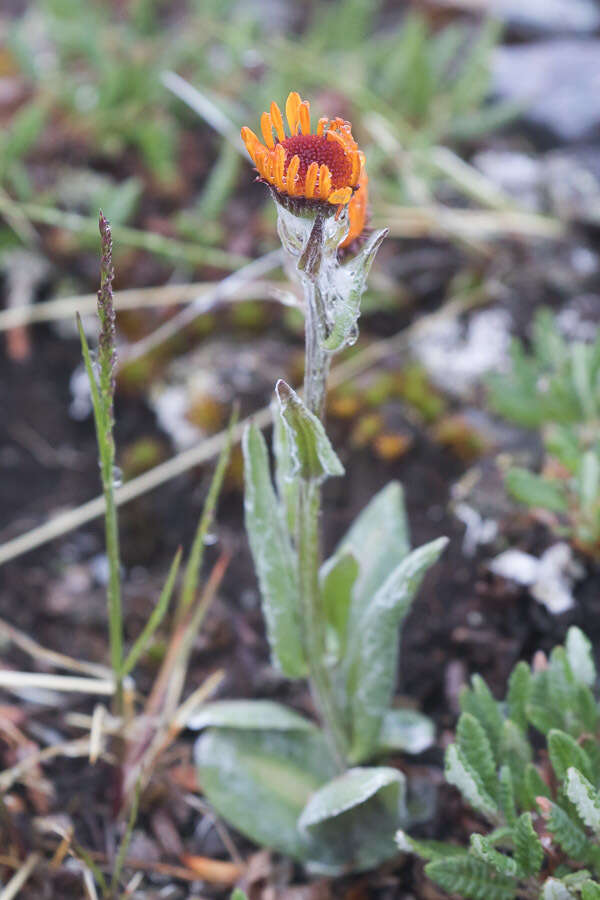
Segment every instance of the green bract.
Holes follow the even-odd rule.
[[[600,896],[600,740],[598,736],[600,708],[591,690],[596,678],[590,643],[578,628],[570,628],[564,647],[555,648],[547,664],[530,669],[523,661],[512,671],[506,701],[498,703],[478,676],[461,697],[462,712],[456,731],[456,741],[446,751],[446,779],[460,790],[464,798],[492,827],[488,834],[472,834],[469,848],[411,839],[403,830],[396,835],[399,848],[427,859],[426,874],[444,890],[472,900],[514,900],[520,898],[549,900],[589,900]],[[536,751],[539,743],[533,728],[545,737],[545,749]]]

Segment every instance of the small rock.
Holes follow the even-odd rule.
[[[521,551],[513,549],[504,552],[490,562],[489,569],[495,574],[527,587],[532,597],[547,608],[550,613],[559,615],[574,607],[573,587],[576,581],[584,577],[585,569],[574,557],[571,547],[562,541],[548,548],[539,558]]]
[[[491,14],[513,28],[520,36],[580,34],[589,35],[600,27],[600,11],[592,0],[526,0],[487,0],[486,7]]]
[[[456,319],[440,321],[426,331],[424,335],[415,342],[415,353],[426,368],[432,380],[444,390],[461,398],[466,397],[486,372],[501,367],[507,360],[510,343],[510,317],[503,309],[493,308],[481,311],[471,316],[466,327]]]
[[[600,130],[600,41],[591,39],[581,40],[557,39],[528,45],[500,47],[496,50],[492,64],[493,92],[503,100],[523,105],[522,119],[542,128],[561,141],[566,143],[584,139]],[[529,4],[521,4],[525,9]]]

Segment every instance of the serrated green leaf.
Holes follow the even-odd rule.
[[[524,873],[527,877],[535,875],[540,871],[543,862],[544,854],[543,848],[539,838],[534,828],[531,813],[527,812],[520,816],[513,830],[515,849],[515,860],[520,871]]]
[[[244,433],[243,444],[245,479],[245,494],[244,503],[246,527],[261,593],[268,636],[274,662],[284,674],[291,678],[303,677],[307,672],[301,628],[298,580],[294,555],[283,517],[277,502],[270,475],[267,449],[262,433],[252,424]]]
[[[526,806],[526,789],[524,778],[526,768],[532,757],[532,750],[527,735],[510,719],[506,719],[503,724],[501,743],[501,758],[510,768],[516,800],[522,806]]]
[[[594,881],[589,880],[582,885],[581,894],[582,900],[600,900],[600,884]]]
[[[292,476],[320,483],[328,477],[344,475],[344,469],[333,448],[326,434],[322,423],[305,405],[296,392],[284,380],[279,380],[275,388],[280,407],[280,414],[287,429],[288,440],[287,445],[291,455],[290,471]]]
[[[337,661],[345,655],[347,643],[348,621],[352,599],[353,588],[359,573],[359,566],[355,557],[350,552],[332,557],[321,566],[320,575],[322,602],[326,620],[334,638],[333,656]]]
[[[370,756],[376,748],[385,712],[389,708],[395,685],[398,659],[398,635],[399,629],[426,572],[437,560],[447,543],[447,539],[441,538],[411,552],[392,572],[373,597],[348,648],[347,695],[351,700],[352,730],[351,762],[360,762]]]
[[[549,786],[543,779],[535,765],[529,763],[526,767],[524,780],[527,794],[521,806],[535,807],[536,797],[541,796],[551,798],[551,791]]]
[[[470,839],[471,853],[488,865],[495,871],[502,875],[513,877],[517,877],[517,864],[514,859],[496,850],[484,836],[480,834],[473,834]]]
[[[569,664],[573,673],[577,679],[585,685],[591,687],[595,684],[596,676],[596,672],[591,642],[579,628],[573,626],[568,629],[565,645],[565,648]]]
[[[493,797],[487,793],[480,777],[463,756],[455,743],[447,748],[445,756],[445,777],[447,782],[457,787],[467,802],[475,809],[492,821],[496,821],[498,817],[498,808]]]
[[[570,735],[558,730],[551,730],[548,736],[548,750],[553,769],[559,782],[565,779],[568,768],[573,767],[579,770],[587,778],[591,777],[591,764],[589,758],[583,749]]]
[[[210,727],[217,727],[247,730],[291,731],[315,731],[315,724],[292,710],[275,702],[264,700],[224,700],[203,704],[188,720],[185,726],[193,730],[198,730]]]
[[[507,824],[512,826],[516,823],[517,817],[513,779],[509,765],[503,765],[500,770],[499,776],[498,799],[501,811]]]
[[[486,791],[490,796],[495,798],[498,782],[493,754],[486,732],[477,719],[471,713],[462,713],[459,719],[456,731],[456,741],[461,754],[470,766],[479,776]]]
[[[502,744],[502,738],[504,723],[500,705],[494,698],[484,680],[478,675],[474,675],[471,680],[471,687],[463,690],[460,695],[459,700],[462,711],[470,713],[478,720],[486,732],[492,752],[497,762],[501,761],[499,757]]]
[[[426,875],[444,890],[450,893],[459,895],[468,900],[515,900],[517,885],[515,879],[505,875],[500,875],[483,862],[472,855],[431,861],[425,867]]]
[[[378,752],[389,753],[396,751],[401,751],[412,754],[418,754],[429,748],[433,744],[435,733],[435,726],[430,718],[413,710],[405,709],[390,709],[385,713],[378,739]]]
[[[405,778],[398,770],[387,767],[351,769],[324,785],[312,794],[298,820],[298,827],[301,832],[310,836],[316,842],[327,847],[328,854],[339,860],[340,865],[351,863],[353,870],[369,869],[396,854],[397,848],[392,836],[399,825],[406,821],[405,791]]]
[[[323,734],[318,731],[268,731],[210,728],[201,735],[195,745],[195,757],[201,789],[220,815],[241,832],[260,845],[272,848],[300,860],[319,859],[327,855],[327,848],[320,848],[297,829],[297,820],[308,800],[315,791],[334,776],[336,769]]]
[[[556,842],[567,855],[574,859],[581,861],[586,861],[586,853],[589,843],[587,835],[573,820],[566,811],[556,803],[551,803],[550,812],[547,818],[546,826]]]
[[[532,508],[539,508],[557,512],[566,513],[568,509],[566,490],[562,483],[548,479],[522,468],[515,467],[508,470],[505,480],[507,491],[518,501]]]
[[[398,848],[401,852],[417,854],[421,859],[429,861],[434,860],[457,856],[465,856],[467,853],[466,849],[460,846],[432,840],[418,840],[414,839],[403,830],[398,830],[395,837]]]
[[[565,791],[569,799],[574,805],[582,821],[598,835],[600,832],[600,797],[590,782],[578,771],[574,768],[569,768],[566,774]]]
[[[527,706],[531,682],[531,675],[530,668],[525,662],[521,661],[516,665],[511,674],[508,682],[507,705],[507,709],[508,717],[524,731],[526,730],[528,725],[527,716]]]

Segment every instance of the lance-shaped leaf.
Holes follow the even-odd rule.
[[[456,744],[451,744],[447,749],[445,756],[445,779],[460,791],[464,798],[472,807],[486,816],[490,820],[495,822],[498,818],[498,808],[494,799],[487,792],[479,775],[468,762]]]
[[[433,744],[435,733],[434,724],[430,718],[414,710],[406,709],[388,709],[384,715],[381,729],[378,738],[378,752],[392,753],[398,751],[413,754],[418,754],[429,748]]]
[[[358,253],[345,265],[334,270],[334,284],[327,286],[332,310],[331,330],[323,346],[333,352],[344,346],[353,333],[360,314],[360,305],[367,278],[377,251],[388,233],[388,228],[373,233]]]
[[[355,584],[349,624],[350,634],[357,629],[364,613],[374,595],[393,571],[409,552],[409,535],[402,486],[394,480],[380,491],[360,513],[337,548],[335,556],[350,552],[359,562],[359,574]]]
[[[367,758],[375,751],[385,713],[390,705],[396,679],[398,657],[399,627],[406,614],[426,572],[437,560],[447,543],[447,538],[441,538],[413,551],[396,567],[373,597],[363,616],[348,648],[347,693],[351,703],[352,723],[352,737],[351,758],[353,762],[359,762]]]
[[[573,673],[577,680],[590,687],[594,685],[596,678],[596,671],[591,643],[584,633],[577,627],[573,626],[568,630],[565,644],[565,648],[569,664]]]
[[[351,769],[324,785],[311,796],[298,821],[299,830],[327,848],[339,865],[358,870],[370,868],[397,853],[393,831],[406,822],[405,791],[405,777],[393,767]]]
[[[506,473],[506,486],[509,493],[519,501],[533,508],[542,508],[557,512],[567,512],[568,507],[565,487],[562,483],[544,477],[531,472],[527,469],[517,467],[513,467]]]
[[[320,849],[311,836],[300,831],[297,826],[298,819],[310,797],[325,783],[334,777],[336,769],[323,734],[318,731],[271,731],[210,728],[197,740],[195,747],[195,757],[200,785],[207,798],[221,816],[239,831],[258,844],[278,851],[301,861],[321,858]]]
[[[591,783],[575,768],[568,768],[565,786],[565,791],[569,799],[573,804],[583,822],[598,835],[600,831],[600,796]]]
[[[204,704],[186,723],[188,728],[200,730],[204,728],[213,726],[246,730],[299,731],[313,731],[316,726],[307,719],[287,707],[271,701],[261,700],[223,700]]]
[[[320,567],[320,578],[322,602],[326,620],[331,632],[332,638],[331,656],[336,661],[343,657],[346,648],[348,619],[352,597],[353,587],[359,572],[358,562],[351,553],[335,554]]]
[[[303,677],[307,670],[304,654],[299,610],[300,606],[297,570],[289,537],[270,477],[267,447],[259,429],[252,425],[244,433],[243,444],[245,479],[245,497],[244,502],[246,527],[260,588],[269,641],[274,664],[289,678]]]
[[[445,891],[470,900],[514,900],[517,895],[517,883],[513,877],[496,872],[491,866],[471,854],[464,856],[458,855],[443,859],[436,859],[428,863],[425,868],[426,875]]]
[[[339,476],[344,474],[344,469],[333,449],[320,420],[310,412],[296,392],[284,380],[278,380],[275,391],[280,405],[280,413],[288,432],[288,446],[291,457],[291,474],[306,480],[321,482],[331,476]]]
[[[274,399],[271,405],[273,424],[273,438],[272,443],[275,462],[275,482],[280,505],[286,521],[289,535],[294,535],[296,531],[299,488],[299,480],[294,477],[293,470],[294,463],[291,451],[288,430],[280,413],[279,403]]]

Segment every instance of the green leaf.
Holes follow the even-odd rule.
[[[398,826],[406,821],[405,792],[405,778],[398,770],[387,767],[372,768],[353,768],[324,785],[311,796],[298,821],[300,831],[310,835],[314,840],[328,848],[328,852],[338,859],[340,865],[351,863],[353,870],[367,869],[396,854],[397,850],[393,835]]]
[[[391,482],[378,493],[361,512],[336,550],[335,556],[351,553],[359,562],[359,575],[355,584],[349,627],[349,638],[357,632],[364,613],[376,593],[391,573],[409,552],[408,524],[406,517],[402,486],[397,482]]]
[[[438,559],[447,542],[444,537],[413,551],[397,566],[373,597],[348,648],[347,696],[351,698],[352,732],[351,762],[359,762],[369,757],[376,748],[385,712],[389,708],[395,685],[398,657],[398,631],[426,572]]]
[[[498,782],[494,760],[490,744],[484,729],[477,719],[469,713],[463,713],[459,719],[456,734],[456,742],[462,756],[479,777],[486,791],[491,797],[495,797],[497,790]]]
[[[529,695],[531,680],[531,675],[529,667],[523,660],[516,665],[511,674],[508,682],[507,705],[508,717],[524,731],[526,730],[528,725],[527,714],[527,704]]]
[[[435,735],[435,728],[431,719],[423,714],[407,709],[389,709],[384,715],[381,729],[378,740],[378,751],[386,754],[400,751],[412,754],[418,754],[429,748],[433,744]]]
[[[318,788],[334,776],[336,769],[323,734],[317,731],[253,731],[211,728],[201,735],[195,744],[195,757],[200,784],[207,798],[221,816],[239,831],[258,844],[278,851],[299,860],[320,859],[323,854],[310,838],[297,829],[297,820],[308,800]]]
[[[532,749],[526,735],[511,719],[506,719],[503,725],[501,744],[501,755],[502,759],[510,769],[516,800],[522,806],[526,806],[527,790],[524,776],[532,756]]]
[[[345,654],[347,641],[348,620],[352,598],[352,591],[359,572],[359,566],[357,560],[350,552],[332,557],[321,566],[320,575],[322,601],[326,619],[334,637],[334,659],[340,659]]]
[[[447,782],[457,787],[466,801],[476,810],[480,812],[491,821],[496,821],[498,817],[498,808],[493,797],[488,794],[480,777],[464,757],[456,744],[452,744],[447,748],[445,756],[445,777]]]
[[[527,812],[520,816],[513,830],[515,849],[515,859],[520,871],[528,877],[535,875],[540,871],[543,862],[544,854],[542,845],[533,825],[531,813]]]
[[[182,553],[180,548],[176,554],[171,565],[166,581],[158,601],[141,633],[135,641],[122,665],[121,673],[122,677],[128,675],[144,652],[152,636],[160,625],[168,609],[179,567]]]
[[[292,547],[270,478],[267,448],[262,433],[252,424],[245,431],[243,441],[245,480],[245,496],[244,503],[246,527],[262,596],[263,608],[274,663],[290,678],[303,677],[307,671],[304,653],[300,617],[300,603],[297,571]]]
[[[246,730],[287,731],[314,731],[316,727],[312,722],[283,705],[268,700],[224,700],[204,704],[188,719],[186,726],[191,729],[198,730],[213,726]]]
[[[429,878],[444,890],[450,893],[459,895],[467,900],[515,900],[517,885],[515,879],[505,875],[500,875],[484,862],[472,856],[468,855],[436,860],[428,863],[425,868],[425,872]]]
[[[488,865],[495,871],[502,875],[513,877],[517,875],[517,864],[514,859],[496,850],[484,836],[480,834],[473,834],[470,839],[471,851],[473,855]]]
[[[591,777],[591,764],[589,758],[585,752],[571,736],[559,730],[551,730],[548,736],[548,752],[554,771],[559,782],[565,778],[569,768],[574,767],[579,770],[587,777]]]
[[[280,414],[288,431],[288,446],[291,456],[291,475],[306,480],[313,480],[319,483],[331,476],[340,476],[344,474],[344,468],[334,451],[321,422],[305,405],[296,392],[283,380],[279,380],[275,388],[280,407]]]
[[[230,900],[248,900],[247,895],[240,889],[236,888],[230,896]]]
[[[541,895],[542,900],[575,900],[575,895],[569,891],[569,889],[556,878],[549,878],[544,883]]]
[[[569,768],[566,777],[565,790],[568,798],[574,805],[582,821],[597,834],[600,834],[600,797],[590,782],[579,772],[574,768]]]
[[[513,780],[509,765],[503,765],[500,770],[498,793],[499,804],[507,824],[511,826],[515,824],[517,820],[517,816]]]
[[[395,837],[398,848],[401,852],[417,854],[420,858],[428,861],[457,856],[466,856],[467,852],[464,847],[432,840],[415,840],[403,830],[398,830]]]
[[[288,430],[280,413],[278,403],[274,400],[271,406],[273,425],[273,437],[272,441],[275,464],[275,479],[278,496],[289,534],[296,535],[299,488],[300,482],[293,474],[293,461]]]
[[[600,900],[600,885],[596,882],[590,880],[586,882],[582,885],[581,896],[582,900]]]
[[[586,861],[589,842],[586,833],[579,827],[562,807],[555,803],[549,801],[550,808],[546,825],[548,831],[553,835],[554,839],[565,853],[572,858],[583,862]]]
[[[562,483],[548,479],[522,468],[513,467],[507,471],[505,482],[508,492],[517,500],[532,508],[539,508],[561,513],[566,513],[568,509],[566,490]]]
[[[527,806],[534,807],[536,801],[536,797],[540,796],[550,798],[551,796],[551,790],[540,774],[537,768],[530,762],[525,769],[525,778],[524,778],[527,795],[524,799],[523,806]]]
[[[462,711],[469,713],[477,719],[486,732],[492,752],[498,763],[502,744],[504,722],[499,703],[494,698],[484,680],[478,675],[474,675],[471,680],[471,689],[465,689],[461,692],[459,700]]]
[[[568,629],[565,645],[565,648],[569,664],[573,673],[578,680],[590,688],[595,684],[596,676],[596,671],[591,643],[584,633],[577,627],[573,626]]]

